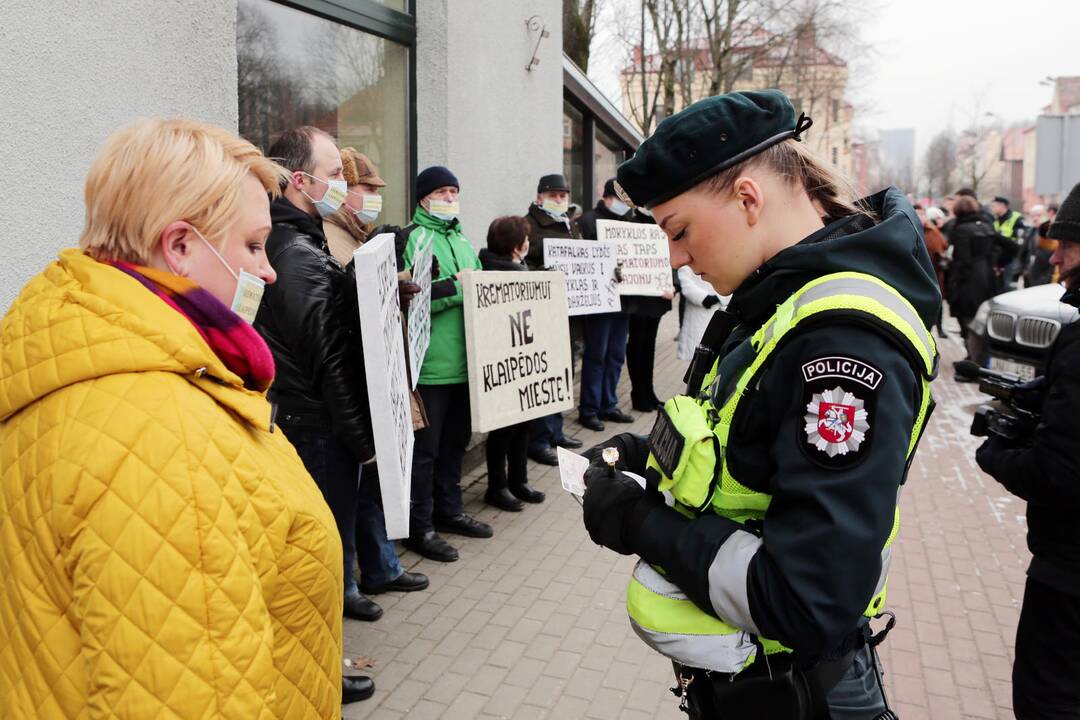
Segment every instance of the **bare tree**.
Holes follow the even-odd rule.
[[[958,164],[957,152],[958,150],[956,133],[951,129],[946,129],[936,134],[931,140],[925,152],[923,162],[923,176],[927,196],[934,198],[947,193],[951,191]]]
[[[563,0],[563,50],[583,71],[587,72],[590,55],[598,17],[603,5],[603,0]]]

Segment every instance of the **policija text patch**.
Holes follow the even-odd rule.
[[[847,356],[827,356],[813,359],[802,366],[801,370],[804,382],[803,395],[805,412],[800,445],[810,460],[819,465],[834,469],[843,469],[855,465],[867,452],[873,433],[872,429],[876,407],[877,391],[884,378],[879,368],[867,362]]]

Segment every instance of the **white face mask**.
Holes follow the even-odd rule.
[[[458,217],[460,213],[460,204],[458,200],[446,201],[432,198],[429,202],[428,212],[436,218],[446,221],[450,221]]]
[[[315,181],[327,184],[327,189],[323,196],[320,200],[315,200],[305,190],[300,191],[313,203],[320,216],[324,218],[334,214],[340,208],[344,201],[347,193],[347,184],[345,180],[324,180],[308,173],[302,173]]]
[[[559,217],[563,217],[567,214],[569,207],[569,201],[556,201],[549,198],[545,198],[541,206],[545,211],[554,216]]]
[[[253,324],[259,308],[265,289],[265,282],[258,277],[247,272],[241,268],[238,275],[219,252],[194,226],[190,226],[237,281],[237,285],[230,308],[235,313],[249,324]]]
[[[612,213],[618,216],[626,215],[630,211],[630,207],[627,204],[616,198],[612,200],[610,205],[608,206],[608,210]]]
[[[382,211],[383,199],[381,195],[364,193],[363,194],[351,193],[362,197],[362,209],[353,211],[356,218],[362,222],[374,222]]]

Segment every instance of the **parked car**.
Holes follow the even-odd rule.
[[[1065,289],[1059,284],[1045,284],[997,295],[981,305],[969,326],[969,334],[966,342],[969,358],[983,366],[995,371],[1013,373],[1024,379],[1031,379],[1043,373],[1048,351],[1063,326],[1077,320],[1078,310],[1059,301]]]

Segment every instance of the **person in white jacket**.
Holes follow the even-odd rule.
[[[681,360],[688,361],[693,358],[694,352],[706,329],[715,310],[725,306],[730,296],[719,296],[710,284],[703,280],[686,265],[677,270],[682,293],[686,301],[686,309],[678,337],[677,357]]]

